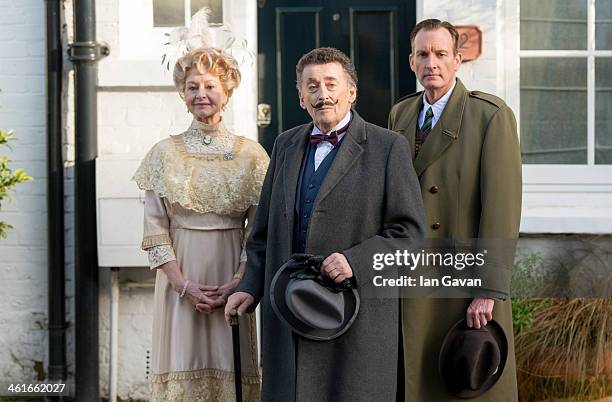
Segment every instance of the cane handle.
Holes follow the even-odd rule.
[[[230,312],[230,324],[231,326],[238,325],[238,314],[236,309],[232,309]]]

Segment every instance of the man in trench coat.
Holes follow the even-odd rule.
[[[502,242],[518,237],[521,207],[521,162],[515,118],[509,107],[500,98],[478,91],[468,91],[455,75],[462,59],[457,50],[458,33],[451,24],[437,20],[425,20],[415,26],[411,35],[412,52],[410,56],[410,65],[425,90],[403,98],[392,108],[389,118],[389,128],[405,136],[410,142],[410,155],[420,182],[426,213],[427,237],[443,239],[490,239]],[[502,375],[497,383],[483,395],[471,400],[493,402],[518,401],[510,298],[480,289],[472,299],[404,299],[401,307],[405,374],[405,400],[412,402],[430,402],[459,400],[445,390],[438,373],[438,356],[444,336],[459,319],[466,318],[468,326],[479,328],[493,318],[501,325],[508,340],[508,359]],[[497,269],[511,269],[513,261],[511,256]]]
[[[263,186],[253,229],[247,243],[247,262],[244,277],[226,305],[226,317],[234,307],[240,314],[251,311],[261,302],[263,323],[262,342],[263,370],[262,401],[396,401],[399,318],[399,300],[361,297],[361,306],[355,321],[345,334],[331,341],[311,341],[296,335],[275,315],[270,302],[270,284],[276,272],[290,257],[293,252],[304,252],[326,256],[321,270],[337,282],[349,278],[359,289],[373,280],[373,254],[405,249],[425,235],[423,206],[417,178],[411,165],[404,156],[409,152],[408,142],[400,135],[366,122],[351,108],[356,99],[357,79],[353,64],[345,54],[334,48],[318,48],[304,55],[296,67],[300,104],[312,116],[313,122],[287,130],[277,137]],[[306,199],[301,202],[313,204],[310,214],[304,213],[298,199],[300,176],[313,160],[315,168],[328,170],[314,200]],[[336,137],[339,141],[335,146],[331,137]],[[318,135],[320,143],[312,143]]]

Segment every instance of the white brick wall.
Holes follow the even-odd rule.
[[[501,34],[497,0],[468,0],[464,1],[450,0],[421,0],[420,19],[435,18],[448,21],[455,25],[477,25],[483,33],[483,51],[478,59],[463,63],[458,73],[459,77],[469,90],[479,90],[498,95],[503,96],[504,89],[502,85],[498,85],[497,77],[499,60],[497,55],[496,44]]]
[[[154,283],[154,273],[147,269],[137,268],[125,268],[120,271],[119,331],[118,350],[118,394],[123,399],[148,399],[148,381],[145,375],[147,350],[151,349],[152,325],[152,314],[153,288],[128,288],[126,283]],[[101,272],[99,305],[100,329],[100,387],[102,395],[108,395],[109,389],[109,370],[108,366],[109,360],[110,288],[110,269],[105,269]]]
[[[177,134],[185,130],[191,122],[192,116],[186,113],[186,106],[175,92],[153,93],[148,92],[136,93],[100,92],[98,96],[99,147],[100,155],[132,154],[137,158],[144,155],[155,143],[171,134]]]
[[[45,115],[44,2],[36,0],[9,1],[1,0],[0,8],[0,125],[3,130],[13,129],[17,140],[12,143],[12,151],[4,147],[0,150],[0,154],[13,160],[12,167],[23,167],[35,180],[18,186],[11,203],[4,202],[0,215],[0,219],[14,225],[15,229],[9,230],[7,240],[0,239],[0,316],[0,379],[4,382],[28,382],[35,381],[45,374],[47,363],[47,311],[46,186]]]

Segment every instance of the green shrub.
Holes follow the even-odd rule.
[[[4,199],[11,201],[11,197],[9,191],[14,189],[15,185],[31,180],[33,179],[25,173],[22,168],[14,170],[9,167],[10,160],[5,156],[0,157],[0,210]],[[12,139],[13,135],[12,131],[5,132],[0,129],[0,146],[5,146],[10,149],[8,142]],[[7,236],[6,230],[12,228],[10,224],[0,221],[0,238],[6,238]]]
[[[537,253],[530,253],[520,258],[515,265],[512,274],[512,314],[515,333],[519,333],[530,326],[534,317],[534,310],[538,300],[534,298],[544,289],[544,273],[542,269],[542,257]]]

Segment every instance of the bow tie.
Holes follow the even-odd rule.
[[[310,137],[310,144],[315,146],[324,141],[329,142],[332,146],[336,146],[339,141],[339,136],[345,132],[346,132],[350,123],[340,129],[332,132],[328,135],[322,134],[312,134]]]
[[[320,143],[325,141],[329,142],[333,146],[337,145],[338,141],[338,136],[337,131],[335,131],[328,135],[322,134],[314,134],[310,136],[310,144],[314,145],[318,145]]]

